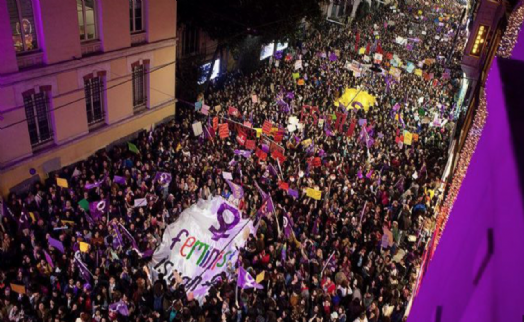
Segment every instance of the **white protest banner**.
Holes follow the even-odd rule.
[[[223,178],[229,180],[233,180],[232,174],[229,172],[224,171],[222,174],[223,174]]]
[[[297,117],[295,116],[290,116],[288,120],[288,123],[291,124],[295,125],[299,123],[299,121]]]
[[[161,244],[155,251],[148,265],[153,281],[159,279],[159,273],[163,275],[168,284],[179,275],[187,293],[193,292],[196,298],[202,298],[213,284],[217,282],[223,272],[230,273],[227,267],[235,265],[239,254],[238,250],[244,246],[250,233],[255,233],[251,220],[243,219],[239,210],[221,197],[214,197],[210,200],[200,200],[182,212],[178,220],[168,226],[163,235]]]
[[[396,43],[400,45],[405,45],[407,43],[407,39],[400,36],[397,36],[395,40]]]
[[[203,133],[202,124],[201,122],[196,122],[192,124],[192,128],[195,136],[199,136]]]
[[[376,64],[380,64],[382,62],[383,56],[383,55],[379,53],[375,53],[374,56],[374,63]]]
[[[139,199],[135,199],[134,202],[134,207],[143,207],[147,206],[147,200],[146,198],[143,198]]]
[[[295,63],[295,70],[298,70],[303,68],[302,65],[302,60],[297,60]]]

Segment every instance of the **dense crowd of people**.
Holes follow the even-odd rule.
[[[459,25],[460,9],[453,1],[375,7],[369,16],[345,26],[325,23],[319,29],[307,28],[304,38],[270,59],[255,74],[230,76],[224,86],[215,86],[200,101],[211,108],[208,114],[178,107],[176,119],[139,134],[132,148],[123,145],[100,151],[88,159],[61,170],[43,183],[38,183],[25,195],[11,194],[5,202],[0,250],[0,321],[268,321],[401,322],[405,317],[425,247],[434,228],[439,181],[444,169],[457,100],[461,41],[449,52]],[[259,221],[256,235],[250,236],[230,274],[225,274],[200,301],[193,298],[178,278],[153,280],[147,265],[167,225],[174,223],[182,212],[197,201],[219,195],[227,199],[233,199],[231,189],[222,177],[224,171],[232,172],[234,181],[246,191],[244,198],[235,201],[244,216]],[[368,110],[335,106],[334,102],[347,88],[357,88],[377,97]],[[284,148],[282,163],[259,152],[246,156],[235,154],[235,150],[246,149],[236,138],[243,133],[260,149],[263,142]],[[242,266],[254,276],[266,271],[262,289],[236,289],[234,269]],[[389,75],[392,55],[413,63],[425,73],[421,76],[403,69],[399,78]],[[254,183],[271,194],[276,211],[259,216],[263,201]],[[266,121],[285,131],[257,137],[248,127],[261,128]],[[229,123],[229,137],[220,138],[212,123],[216,116],[220,124]],[[108,199],[108,204],[99,217],[85,204]],[[293,220],[293,235],[287,236],[281,230],[284,214]],[[302,120],[304,125],[292,132],[287,128],[290,115]],[[357,76],[348,69],[347,62],[368,63]],[[191,124],[200,120],[206,133],[195,138]],[[159,172],[169,172],[173,179],[167,186],[155,175]],[[308,187],[321,191],[320,201],[305,195]],[[410,144],[403,139],[404,130],[417,135]],[[146,197],[147,205],[135,208],[134,201]],[[373,65],[373,54],[381,53],[385,59]],[[281,187],[283,183],[299,193],[296,197]],[[303,110],[302,106],[317,106],[319,111]],[[123,238],[119,227],[125,227],[129,234]],[[398,36],[408,39],[408,44],[396,41]],[[302,61],[302,68],[295,70],[297,58]],[[334,120],[333,115],[344,118],[344,123]],[[68,181],[57,185],[57,178]]]

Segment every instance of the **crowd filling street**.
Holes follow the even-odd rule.
[[[454,1],[391,5],[374,5],[370,13],[346,25],[323,22],[319,28],[306,27],[301,38],[262,62],[261,67],[249,75],[235,73],[216,83],[191,106],[177,105],[177,118],[140,133],[135,141],[101,150],[85,160],[59,170],[42,183],[37,183],[25,194],[11,194],[6,198],[0,229],[0,321],[214,321],[403,322],[414,291],[426,244],[431,241],[441,180],[447,160],[450,137],[459,108],[460,62],[464,35],[460,28],[461,7]],[[201,297],[187,291],[181,276],[153,279],[149,263],[168,225],[176,223],[181,213],[196,202],[221,195],[255,223],[257,230],[249,236],[237,259]],[[243,268],[251,277],[262,276],[257,288],[238,287],[238,269]],[[235,198],[231,183],[244,189],[242,198]],[[224,172],[233,176],[229,184],[224,178]]]

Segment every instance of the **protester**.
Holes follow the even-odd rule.
[[[435,3],[399,4],[395,10],[379,5],[369,16],[348,26],[323,24],[319,30],[308,28],[305,38],[250,75],[229,75],[224,86],[216,84],[194,109],[178,108],[178,119],[140,134],[133,144],[99,151],[88,159],[61,170],[23,195],[9,195],[1,223],[0,270],[0,320],[5,321],[337,321],[401,322],[404,318],[425,246],[433,229],[439,181],[445,167],[449,136],[455,114],[460,72],[461,40],[446,63],[461,12],[454,1]],[[192,203],[219,195],[234,202],[246,217],[258,222],[257,234],[250,236],[238,259],[200,302],[195,300],[178,278],[152,280],[147,264],[167,228]],[[345,88],[360,88],[377,98],[368,110],[335,106],[334,102],[343,95]],[[235,271],[241,267],[253,276],[265,271],[261,289],[238,289]],[[388,77],[392,58],[387,53],[398,56],[405,66],[413,61],[424,73],[422,77],[403,69],[400,77]],[[360,66],[360,77],[348,70],[347,63],[373,57],[375,53],[383,54],[382,62]],[[234,200],[234,192],[222,177],[224,171],[233,173],[233,181],[247,192],[241,200]],[[262,128],[266,120],[283,131],[257,137],[253,128]],[[256,153],[241,155],[234,150],[248,150],[243,139],[256,141]],[[275,211],[265,211],[268,199],[258,194],[257,184],[271,196]],[[229,134],[223,138],[213,125],[214,118],[221,124],[229,124]],[[288,128],[291,115],[303,121],[303,129]],[[203,123],[204,134],[194,137],[192,123]],[[420,40],[408,40],[409,46],[395,42],[398,36]],[[318,106],[318,112],[307,110],[302,106]],[[268,155],[264,158],[264,144],[270,145]],[[209,116],[200,109],[209,105]],[[300,57],[302,69],[294,69]],[[411,142],[404,136],[417,134]],[[134,206],[144,198],[144,205]]]

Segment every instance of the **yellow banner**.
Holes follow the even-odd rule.
[[[57,178],[56,181],[57,181],[57,185],[60,187],[64,188],[68,188],[68,183],[66,179],[61,178]]]
[[[411,132],[405,131],[404,134],[404,144],[409,145],[413,144],[412,143],[413,138],[413,134]]]
[[[342,104],[344,106],[349,110],[354,108],[359,109],[363,108],[367,113],[371,106],[374,106],[376,100],[374,96],[365,91],[354,88],[346,88],[344,94],[338,99],[333,104],[338,107]]]
[[[317,200],[321,200],[321,191],[319,190],[313,189],[311,188],[307,188],[306,195],[312,198]]]
[[[85,252],[84,253],[89,251],[90,244],[89,246],[89,244],[84,242],[80,242],[79,244],[79,248],[81,252]]]
[[[262,272],[256,276],[256,283],[261,283],[265,278],[265,271]]]

